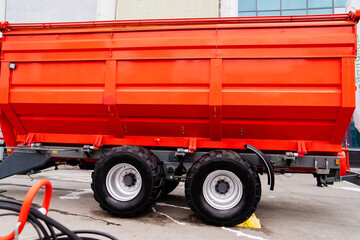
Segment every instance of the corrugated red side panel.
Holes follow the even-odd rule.
[[[341,15],[327,15],[322,18],[318,16],[292,20],[287,18],[265,18],[258,22],[249,18],[233,18],[221,21],[212,19],[174,21],[144,22],[136,26],[131,22],[93,23],[93,27],[73,23],[54,25],[7,25],[11,31],[4,32],[3,41],[0,86],[0,106],[15,130],[17,141],[23,142],[29,134],[34,134],[33,142],[65,144],[94,144],[97,136],[103,136],[103,145],[134,144],[148,146],[189,147],[190,141],[198,148],[234,148],[242,149],[244,144],[251,144],[263,150],[297,151],[299,142],[304,142],[307,152],[336,152],[341,150],[341,143],[355,106],[354,61],[356,50],[356,24]],[[8,67],[10,62],[16,63],[17,68],[12,70]]]

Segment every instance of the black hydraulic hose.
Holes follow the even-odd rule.
[[[81,240],[81,238],[77,236],[74,232],[70,230],[56,221],[49,217],[44,215],[36,209],[35,210],[32,206],[30,210],[30,211],[36,218],[40,219],[45,222],[59,230],[69,237],[70,239],[77,240]]]
[[[38,219],[31,214],[29,212],[28,220],[29,220],[39,227],[41,231],[44,235],[44,237],[46,240],[50,240],[50,237],[46,230]],[[21,207],[19,207],[16,203],[15,207],[14,205],[9,205],[8,203],[4,204],[1,203],[3,201],[1,200],[0,199],[0,209],[2,209],[10,211],[19,213]],[[41,239],[43,238],[39,236],[40,240]]]
[[[81,240],[81,238],[77,236],[77,235],[67,228],[54,220],[51,218],[44,215],[36,209],[34,207],[30,207],[29,217],[32,221],[33,219],[31,218],[35,217],[35,220],[39,219],[52,226],[56,228],[69,237],[74,240]],[[2,202],[6,202],[7,204],[11,204],[16,205],[15,207],[16,211],[20,212],[21,207],[22,203],[12,200],[0,200],[0,204]],[[43,228],[43,227],[41,223],[37,224]],[[47,230],[46,232],[45,228],[43,232],[47,234]],[[3,206],[0,205],[0,210]],[[45,239],[51,239],[46,237],[45,237]],[[55,236],[56,239],[56,235],[55,234],[53,237]]]
[[[33,226],[36,231],[38,235],[40,240],[43,240],[43,238],[40,231],[39,226],[38,226],[35,224],[30,220],[27,221]]]
[[[57,237],[53,227],[46,222],[47,223],[45,223],[48,228],[50,232],[50,236],[51,235],[53,240],[57,240]]]
[[[0,199],[0,204],[3,202],[3,203],[7,204],[8,209],[6,210],[11,210],[11,211],[19,213],[22,205],[22,203],[17,201],[5,199]],[[44,237],[46,240],[50,240],[50,237],[48,233],[39,220],[32,215],[29,214],[28,219],[28,221],[30,221],[34,223],[35,224],[32,224],[36,230],[35,226],[37,226],[41,231],[44,235]],[[5,209],[6,207],[7,206],[1,205],[0,205],[0,209]],[[40,239],[42,240],[43,238],[40,233],[39,238]],[[18,213],[13,215],[17,215],[18,217]]]
[[[98,231],[87,230],[73,231],[70,230],[56,221],[49,217],[43,214],[39,211],[33,207],[31,207],[29,213],[27,221],[33,226],[38,235],[38,239],[41,240],[45,239],[48,240],[72,239],[75,240],[96,240],[99,238],[85,237],[80,237],[79,234],[88,234],[101,236],[112,240],[116,240],[118,239],[109,234]],[[15,213],[0,214],[0,217],[5,216],[14,215],[19,216],[16,213],[19,213],[22,205],[22,203],[17,201],[5,199],[0,199],[0,209],[7,210]],[[50,233],[50,235],[48,232],[40,221],[44,222]],[[62,233],[55,234],[54,228],[60,231]]]
[[[33,227],[36,231],[38,235],[40,240],[43,240],[43,238],[40,231],[39,227],[32,221],[29,218],[28,221]],[[18,214],[14,213],[6,213],[4,214],[0,214],[0,217],[9,216],[18,216]]]

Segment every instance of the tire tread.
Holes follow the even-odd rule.
[[[125,145],[113,148],[109,151],[103,154],[101,158],[95,165],[95,169],[92,173],[92,180],[91,187],[94,193],[94,198],[99,204],[101,208],[109,212],[110,214],[121,217],[133,217],[141,214],[148,210],[155,205],[161,194],[163,190],[164,182],[164,170],[162,164],[156,156],[151,151],[139,146],[133,145]],[[152,172],[153,184],[152,192],[146,203],[142,207],[131,212],[122,213],[106,205],[99,195],[97,194],[96,185],[96,180],[98,179],[100,172],[105,166],[106,162],[105,160],[112,156],[111,155],[119,153],[119,152],[130,153],[137,155],[140,158],[148,165]]]
[[[214,225],[223,226],[234,226],[245,221],[254,213],[259,202],[261,197],[261,184],[260,179],[255,166],[235,152],[228,150],[216,150],[205,154],[198,160],[195,162],[189,170],[185,183],[185,194],[188,205],[197,216],[202,219],[207,223]],[[238,162],[244,166],[247,170],[252,178],[255,182],[255,188],[256,186],[255,195],[255,199],[252,205],[244,215],[240,218],[224,222],[219,221],[208,217],[199,210],[194,203],[191,194],[191,184],[194,176],[204,165],[206,163],[215,159],[219,159],[225,157]]]

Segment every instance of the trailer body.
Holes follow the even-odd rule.
[[[3,34],[1,52],[0,99],[0,123],[7,146],[16,150],[0,166],[0,178],[20,172],[15,166],[25,162],[24,155],[30,159],[20,171],[47,166],[48,160],[76,159],[88,163],[102,159],[95,170],[93,181],[103,181],[107,190],[94,187],[95,195],[103,208],[120,216],[130,216],[134,214],[119,210],[104,200],[108,194],[119,202],[126,202],[128,196],[116,188],[116,173],[125,168],[130,170],[120,174],[124,186],[130,188],[135,200],[143,188],[162,188],[163,177],[148,186],[142,173],[135,165],[141,162],[155,166],[160,162],[165,163],[164,172],[159,166],[156,175],[166,175],[166,180],[186,180],[187,186],[186,195],[193,210],[211,224],[232,225],[237,223],[223,219],[213,220],[240,202],[227,203],[222,197],[229,193],[235,194],[239,200],[244,198],[242,191],[232,190],[231,186],[237,183],[242,171],[231,173],[231,167],[240,168],[249,162],[260,171],[265,170],[269,175],[269,183],[273,189],[273,169],[283,172],[306,172],[328,176],[330,183],[340,178],[340,165],[345,169],[342,141],[355,107],[355,87],[356,25],[359,14],[241,18],[185,19],[33,24],[20,24],[2,23]],[[194,192],[192,178],[204,181],[202,199],[219,212],[205,216]],[[248,167],[255,185],[253,199],[250,207],[254,210],[260,197],[257,174]],[[218,171],[207,172],[202,163],[217,164],[228,161],[230,165]],[[134,165],[126,159],[113,166],[111,159],[132,155]],[[201,179],[196,172],[212,177],[215,172],[224,178]],[[215,195],[205,187],[208,181],[215,186]],[[244,220],[251,212],[246,212],[235,221]],[[240,160],[239,151],[246,160]],[[108,172],[108,176],[102,176],[102,171]]]
[[[340,152],[342,140],[354,109],[354,61],[356,54],[356,25],[341,15],[328,15],[318,21],[310,17],[303,19],[289,18],[237,19],[212,19],[106,22],[54,24],[7,24],[3,34],[2,45],[0,102],[2,111],[12,126],[3,125],[3,131],[17,133],[11,138],[17,142],[35,142],[65,144],[116,145],[131,144],[148,146],[177,147],[218,148],[243,149],[244,144],[251,144],[263,150],[298,151],[299,142],[310,152]],[[10,69],[9,63],[15,63],[16,69]]]

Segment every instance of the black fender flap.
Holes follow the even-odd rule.
[[[263,162],[267,170],[268,180],[268,185],[270,185],[270,190],[274,191],[275,180],[274,173],[274,169],[272,165],[271,160],[261,151],[252,145],[246,144],[244,147],[247,149],[252,151],[259,156],[259,157]]]
[[[49,153],[35,152],[18,152],[16,151],[12,153],[5,159],[0,163],[0,179],[2,179],[11,176],[15,174],[22,173],[28,171],[32,169],[38,168],[43,166],[50,160],[51,156]]]

